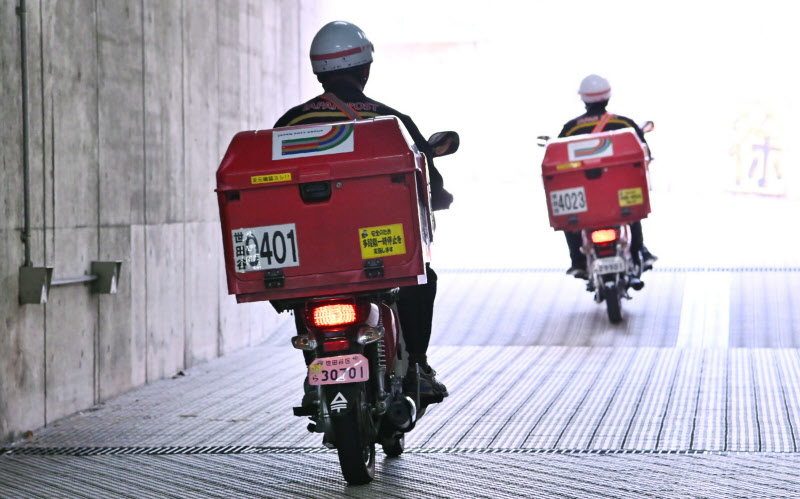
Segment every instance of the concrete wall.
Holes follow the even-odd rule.
[[[24,262],[21,79],[19,24],[15,11],[18,1],[0,3],[0,105],[3,121],[0,133],[0,443],[141,384],[174,374],[182,369],[264,339],[274,328],[292,327],[290,317],[276,315],[267,304],[236,305],[226,291],[215,194],[215,171],[231,137],[238,130],[270,127],[284,110],[302,100],[300,75],[307,71],[304,25],[314,24],[314,3],[289,0],[29,0],[27,4],[31,187],[32,257],[34,266],[54,266],[54,278],[85,275],[93,260],[123,260],[120,286],[117,295],[93,295],[85,284],[52,288],[46,305],[18,305],[18,271]]]

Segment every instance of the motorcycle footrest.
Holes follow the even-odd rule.
[[[298,407],[293,407],[293,412],[295,416],[302,417],[310,417],[316,415],[316,408],[312,407],[305,407],[302,406]]]

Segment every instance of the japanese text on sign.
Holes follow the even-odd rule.
[[[251,184],[255,185],[258,184],[281,182],[291,181],[292,177],[291,173],[279,173],[277,174],[261,175],[255,176],[251,176]]]
[[[406,253],[405,240],[402,223],[382,226],[363,228],[358,229],[362,258],[367,259],[397,255],[402,255]]]
[[[643,203],[643,196],[641,188],[634,188],[630,189],[623,189],[618,191],[619,202],[619,206],[624,207],[644,204]]]

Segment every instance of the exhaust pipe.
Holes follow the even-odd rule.
[[[392,400],[388,406],[386,415],[390,423],[399,430],[405,432],[412,429],[416,421],[417,410],[414,402],[409,396],[400,396]]]

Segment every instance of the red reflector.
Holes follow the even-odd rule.
[[[340,326],[354,323],[356,320],[356,310],[354,304],[349,303],[345,304],[335,304],[325,305],[318,307],[313,310],[313,322],[316,327]]]
[[[602,230],[593,231],[591,235],[592,242],[596,244],[609,242],[613,241],[617,239],[616,230],[614,229],[606,229]]]
[[[328,341],[324,342],[324,351],[328,352],[335,351],[340,351],[349,349],[349,341],[346,339],[336,340]]]

